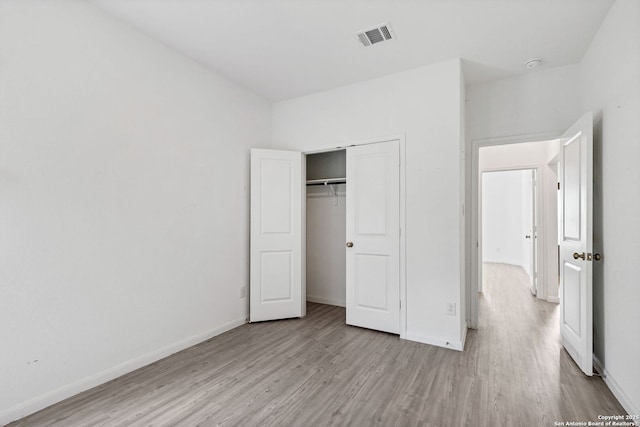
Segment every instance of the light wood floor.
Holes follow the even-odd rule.
[[[469,332],[464,353],[402,340],[393,335],[345,326],[345,312],[342,308],[309,303],[307,318],[245,325],[22,419],[11,426],[260,426],[314,426],[337,425],[366,426],[552,426],[554,421],[595,420],[598,414],[608,415],[625,413],[601,379],[585,377],[558,343],[558,305],[539,301],[530,294],[521,269],[495,264],[485,266],[486,280],[480,303],[480,328]]]

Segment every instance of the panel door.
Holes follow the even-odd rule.
[[[529,224],[526,237],[528,242],[529,264],[528,269],[530,277],[531,291],[534,295],[537,295],[538,289],[538,271],[537,248],[538,227],[537,214],[537,193],[536,170],[533,169],[528,172],[529,176],[526,206],[527,211],[525,212],[526,218]]]
[[[399,243],[399,140],[381,143],[351,147],[347,148],[347,185],[346,208],[347,217],[346,302],[346,320],[348,324],[398,334],[400,328],[399,323]]]
[[[592,376],[593,329],[592,322],[592,157],[593,150],[592,137],[593,120],[590,112],[584,116],[563,135],[561,144],[559,180],[560,184],[559,223],[560,237],[560,323],[562,344],[586,375]]]
[[[302,185],[303,179],[302,154],[298,152],[275,150],[251,149],[251,199],[250,244],[250,322],[305,316],[305,278],[303,274],[303,205],[305,186]]]
[[[533,169],[532,172],[532,208],[533,214],[532,241],[532,260],[533,282],[534,294],[537,295],[539,283],[539,267],[538,248],[539,212],[540,208],[537,203],[538,199],[538,181],[537,170]]]

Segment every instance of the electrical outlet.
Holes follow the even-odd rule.
[[[242,286],[240,289],[240,298],[245,298],[246,296],[246,286]]]
[[[454,302],[450,302],[446,304],[446,314],[449,315],[455,316],[456,314],[456,303]]]

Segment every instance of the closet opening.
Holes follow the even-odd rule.
[[[403,138],[393,138],[319,152],[304,153],[286,150],[251,149],[250,309],[250,322],[305,317],[307,302],[345,307],[345,322],[349,325],[402,335],[406,322],[403,312],[406,299],[404,255],[404,172],[401,161],[404,151]]]
[[[306,154],[306,300],[315,303],[346,307],[346,149]]]

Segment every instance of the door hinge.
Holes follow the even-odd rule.
[[[557,185],[557,189],[560,190],[560,182],[558,182]]]

